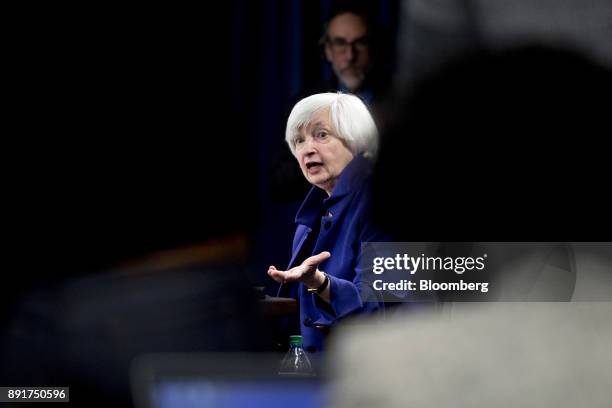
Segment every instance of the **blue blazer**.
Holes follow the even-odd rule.
[[[329,327],[345,317],[357,314],[379,312],[384,310],[384,304],[374,292],[369,284],[362,282],[362,272],[360,268],[361,242],[389,241],[372,226],[369,217],[369,190],[372,168],[372,163],[361,156],[356,156],[343,170],[330,197],[321,189],[313,187],[308,194],[298,212],[296,218],[297,229],[294,237],[291,261],[287,269],[297,266],[297,256],[309,235],[316,228],[316,223],[320,224],[319,234],[310,255],[326,251],[331,252],[331,257],[319,265],[319,269],[326,272],[330,279],[331,304],[327,305],[315,294],[308,293],[306,287],[301,283],[295,283],[281,287],[278,291],[299,299],[300,311],[300,325],[305,348],[312,350],[322,350],[324,336],[321,328]]]

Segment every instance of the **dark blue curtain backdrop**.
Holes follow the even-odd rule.
[[[270,173],[274,154],[279,148],[279,140],[284,140],[284,130],[289,112],[297,96],[324,80],[331,79],[333,74],[318,43],[323,31],[324,23],[338,3],[330,0],[264,0],[260,1],[239,1],[234,11],[232,33],[232,91],[236,99],[240,101],[240,120],[253,148],[252,154],[256,162],[258,222],[252,237],[254,258],[252,265],[251,278],[257,283],[264,285],[272,284],[265,273],[270,263],[284,269],[289,259],[292,237],[295,228],[294,217],[300,202],[281,204],[275,203],[270,198]],[[397,27],[399,2],[395,0],[382,0],[365,2],[352,2],[371,13],[372,22],[382,29],[381,33],[387,38],[386,45],[390,50],[394,48],[394,37]],[[388,53],[389,60],[384,62],[389,65],[393,64],[393,53]]]

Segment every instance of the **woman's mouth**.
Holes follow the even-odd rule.
[[[321,162],[317,162],[313,161],[305,164],[306,168],[308,173],[315,173],[319,171],[323,164]]]

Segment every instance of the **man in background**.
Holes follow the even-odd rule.
[[[339,11],[330,20],[326,27],[325,34],[322,39],[326,59],[330,63],[337,80],[336,88],[342,92],[359,93],[366,99],[372,99],[371,91],[365,87],[367,75],[371,67],[369,33],[367,16],[351,11]]]

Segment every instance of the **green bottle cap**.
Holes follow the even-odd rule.
[[[303,337],[300,335],[291,335],[289,338],[289,344],[291,345],[295,345],[299,346],[303,345]]]

